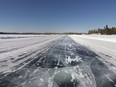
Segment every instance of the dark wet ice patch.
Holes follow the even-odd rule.
[[[78,87],[79,83],[78,79],[73,79],[71,75],[71,73],[65,72],[62,71],[62,72],[57,73],[54,78],[54,80],[57,84],[59,87]]]

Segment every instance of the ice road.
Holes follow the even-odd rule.
[[[0,39],[0,87],[116,87],[116,75],[113,71],[109,69],[109,67],[101,61],[98,59],[103,58],[94,52],[76,42],[68,36],[66,35],[44,35],[42,36],[31,36],[16,38],[5,38]]]

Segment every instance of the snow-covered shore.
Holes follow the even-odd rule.
[[[111,42],[116,42],[116,35],[78,35],[78,37],[80,37],[90,39],[99,40]]]
[[[70,37],[78,43],[92,50],[104,59],[99,59],[101,60],[105,63],[112,69],[114,70],[115,69],[116,71],[116,35],[70,35]]]

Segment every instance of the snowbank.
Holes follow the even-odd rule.
[[[114,67],[116,71],[116,35],[70,35],[70,37],[78,43],[85,46],[90,49],[92,50],[100,56],[103,58],[99,60],[101,60],[105,63],[109,65],[107,66],[111,66],[109,67],[113,69]]]

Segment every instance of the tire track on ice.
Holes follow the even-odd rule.
[[[13,67],[17,65],[17,66],[21,66],[22,64],[22,62],[24,62],[23,65],[26,65],[24,64],[25,62],[23,61],[29,61],[29,59],[33,59],[35,57],[33,57],[35,54],[40,52],[43,51],[43,50],[48,48],[51,43],[51,42],[55,41],[54,42],[58,39],[64,36],[54,36],[53,38],[53,35],[51,40],[47,40],[41,43],[36,44],[25,48],[14,51],[9,52],[0,54],[0,60],[1,58],[0,63],[0,68],[1,68],[0,72],[4,72],[3,71],[7,72],[7,71],[12,72],[11,68],[10,71],[9,70],[9,68]]]
[[[37,42],[27,44],[23,44],[23,46],[11,46],[4,49],[5,48],[0,49],[0,53],[4,53],[17,50],[23,48],[28,47],[33,45],[47,41],[49,41],[49,40],[54,38],[55,37],[45,38],[46,37],[42,38],[43,40],[40,41],[42,42],[38,41],[35,41]],[[38,37],[34,38],[32,39],[39,39],[41,38],[36,38]],[[30,38],[29,40],[26,41],[29,42]],[[22,43],[23,43],[23,42],[22,41]]]

